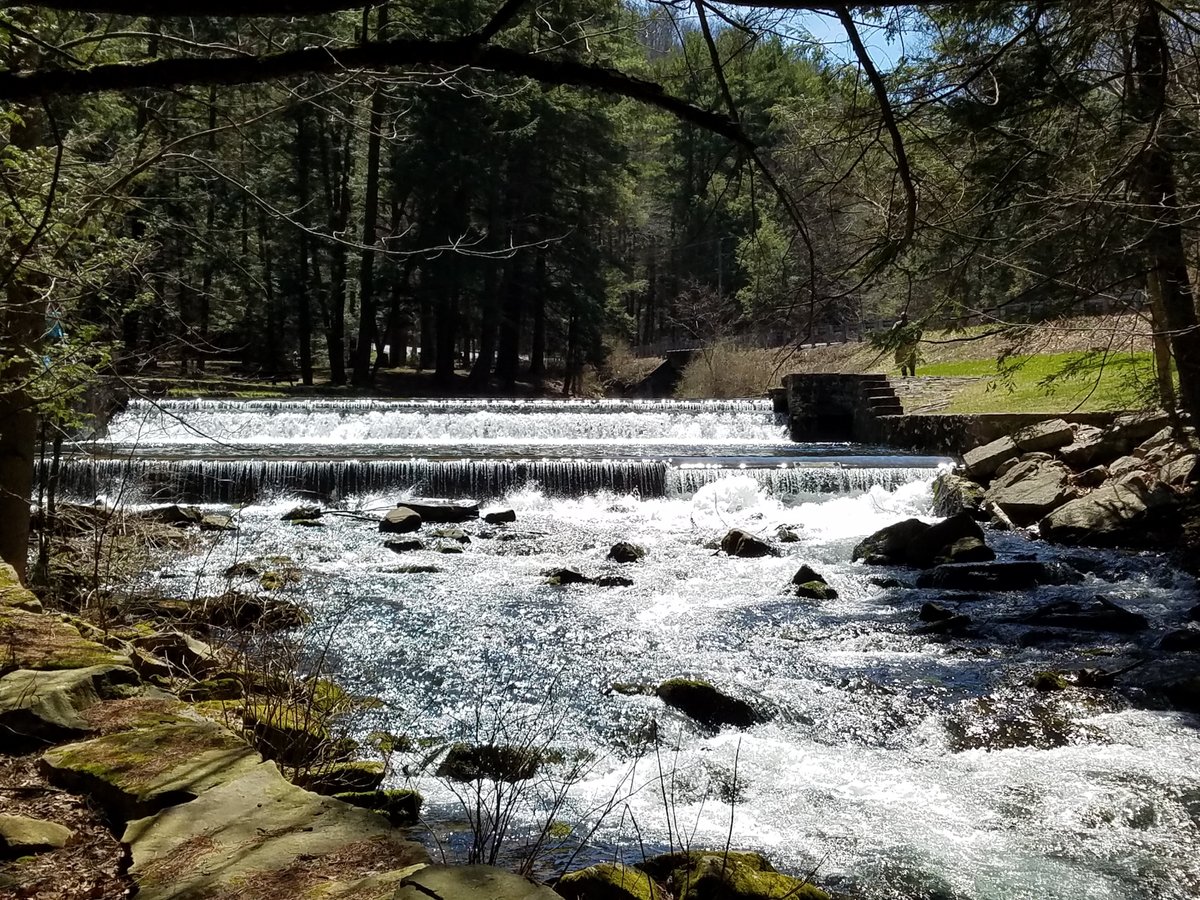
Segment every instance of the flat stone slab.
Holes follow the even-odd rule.
[[[562,900],[561,896],[549,888],[518,875],[488,866],[455,866],[432,865],[420,869],[402,880],[394,895],[395,900],[513,900]]]
[[[130,657],[113,651],[103,645],[84,638],[76,628],[55,615],[34,613],[22,608],[0,605],[0,633],[3,637],[3,663],[6,668],[32,670],[61,670],[85,668],[95,666],[130,666]]]
[[[1019,449],[1026,452],[1053,450],[1070,444],[1074,439],[1074,427],[1064,420],[1060,418],[1038,423],[1021,430],[1014,437],[1014,441]]]
[[[97,800],[113,818],[121,822],[143,817],[165,808],[190,801],[208,790],[235,779],[261,763],[261,757],[241,738],[217,723],[196,721],[171,723],[116,733],[54,748],[43,755],[40,765],[48,781]]]
[[[129,823],[121,840],[130,847],[132,862],[130,872],[139,885],[138,900],[191,900],[202,897],[287,898],[311,896],[355,896],[341,889],[371,873],[385,873],[428,861],[427,852],[374,813],[305,791],[287,782],[273,763],[263,762],[243,772],[241,776],[205,792],[192,801]],[[334,894],[322,892],[337,885]]]
[[[992,482],[984,497],[995,504],[1017,525],[1030,525],[1046,514],[1072,498],[1073,490],[1070,481],[1072,473],[1064,464],[1055,460],[1032,460],[1019,463]]]
[[[4,743],[11,745],[33,746],[78,738],[96,729],[84,712],[107,696],[114,696],[133,689],[140,680],[136,672],[129,668],[116,666],[95,666],[90,668],[56,671],[18,670],[0,678],[0,730],[5,733]]]
[[[54,822],[28,817],[12,815],[0,815],[0,858],[7,857],[13,858],[61,849],[66,846],[74,834],[69,828]]]
[[[471,500],[432,498],[415,498],[402,501],[397,505],[416,512],[424,522],[443,523],[456,523],[480,517],[480,502]]]
[[[992,442],[969,451],[964,455],[963,460],[967,473],[971,478],[980,479],[986,479],[993,475],[1003,462],[1019,454],[1017,446],[1011,437],[1005,436]]]

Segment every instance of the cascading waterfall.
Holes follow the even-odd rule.
[[[766,400],[691,401],[585,400],[354,400],[194,400],[134,401],[110,423],[107,436],[71,458],[62,469],[62,483],[68,494],[83,497],[100,495],[206,502],[245,502],[288,493],[331,499],[390,490],[440,496],[497,497],[530,484],[553,496],[579,496],[600,490],[651,497],[687,496],[731,471],[743,471],[774,494],[861,491],[876,486],[893,487],[926,475],[939,459],[849,456],[838,445],[797,445],[788,440],[786,425]]]

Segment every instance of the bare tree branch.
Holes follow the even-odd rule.
[[[915,232],[918,200],[903,137],[899,129],[886,86],[867,49],[848,10],[839,7],[837,15],[846,32],[858,60],[872,87],[879,105],[882,122],[890,136],[898,174],[906,194],[905,224],[902,237],[897,241],[890,242],[881,259],[881,263],[893,258],[912,238]]]

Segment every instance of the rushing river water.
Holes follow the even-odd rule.
[[[555,818],[591,824],[610,805],[582,861],[686,845],[760,849],[781,866],[865,897],[1080,900],[1200,896],[1200,736],[1193,716],[1137,708],[1111,692],[1038,693],[1028,686],[1032,672],[1052,668],[1118,668],[1141,653],[1154,636],[1031,641],[1018,619],[1049,598],[1107,596],[1147,616],[1156,632],[1178,623],[1194,600],[1192,582],[1148,556],[1075,552],[1068,560],[1090,573],[1080,585],[951,600],[980,623],[968,637],[919,634],[918,607],[946,593],[876,587],[872,575],[913,576],[849,563],[852,546],[871,531],[904,518],[929,515],[930,485],[940,461],[842,445],[792,444],[766,402],[259,402],[193,401],[132,405],[113,424],[96,460],[69,464],[66,479],[78,495],[97,492],[132,503],[180,497],[216,504],[238,501],[237,532],[147,578],[182,595],[216,593],[228,585],[219,575],[234,560],[279,553],[293,559],[304,575],[289,595],[309,606],[336,669],[351,685],[387,703],[362,730],[380,725],[430,741],[487,737],[493,709],[519,738],[595,753]],[[397,555],[369,521],[326,515],[322,528],[299,528],[279,519],[300,498],[376,515],[413,494],[479,497],[517,512],[512,525],[466,524],[470,543],[424,538],[427,548]],[[775,713],[765,725],[708,733],[652,697],[613,692],[614,683],[652,683],[676,675],[700,676]],[[731,559],[709,548],[731,526],[773,538],[781,525],[796,533],[779,558]],[[459,817],[453,791],[433,776],[395,774],[394,785],[412,783],[427,796],[427,816],[448,823]],[[840,597],[817,604],[784,591],[801,562],[823,572]],[[547,586],[541,573],[554,566],[632,578],[632,587]],[[1002,557],[1053,552],[1010,534],[988,536]],[[642,562],[621,566],[605,558],[617,540],[633,540],[648,551]]]

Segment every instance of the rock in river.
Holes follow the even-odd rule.
[[[398,506],[388,511],[379,524],[379,531],[385,533],[410,533],[418,530],[422,524],[422,516],[414,510],[404,506]]]
[[[760,722],[766,718],[747,702],[722,692],[707,681],[681,678],[674,678],[662,682],[656,689],[656,695],[667,704],[679,710],[696,721],[711,728],[717,728],[726,725],[745,728]]]
[[[766,542],[755,536],[741,529],[731,529],[721,540],[720,549],[731,556],[746,557],[753,558],[779,555],[777,551]]]

